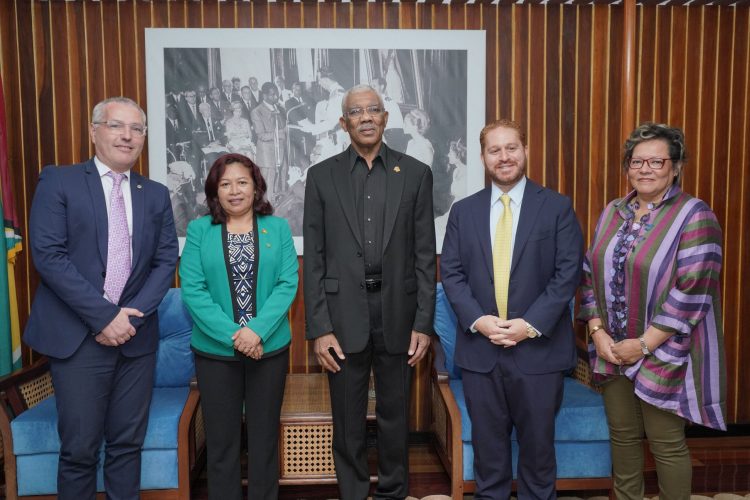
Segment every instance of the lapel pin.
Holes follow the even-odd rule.
[[[394,172],[399,173],[401,170],[399,166],[395,166],[393,170]]]
[[[138,189],[142,189],[142,185],[141,184],[137,184],[136,187]]]
[[[264,234],[266,234],[269,232],[264,228],[260,231]]]

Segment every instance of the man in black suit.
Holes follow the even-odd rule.
[[[251,117],[250,113],[254,107],[254,102],[253,104],[251,90],[249,86],[242,86],[240,93],[240,97],[239,101],[242,105],[242,117],[250,121]]]
[[[178,115],[177,107],[173,105],[168,105],[166,108],[166,113],[167,117],[165,121],[167,146],[175,157],[172,161],[180,159],[179,151],[176,145],[179,143],[189,141],[191,136],[189,131],[184,125]]]
[[[214,120],[221,121],[225,120],[225,112],[230,109],[229,102],[223,100],[221,92],[218,87],[213,87],[209,90],[208,103],[210,106],[212,116]]]
[[[228,104],[235,100],[239,95],[234,93],[234,88],[231,80],[223,80],[222,85],[221,100]]]
[[[184,99],[182,99],[180,105],[177,106],[177,116],[181,123],[183,124],[184,128],[191,132],[194,130],[195,124],[198,120],[200,116],[198,108],[197,95],[195,90],[189,89],[184,92]]]
[[[287,115],[287,122],[291,125],[296,125],[305,120],[312,122],[314,121],[315,105],[314,101],[303,93],[303,88],[302,83],[297,82],[292,85],[292,97],[286,100],[285,104],[285,108]],[[310,162],[309,158],[315,143],[315,139],[313,135],[297,128],[289,127],[290,153],[290,164],[299,167],[304,170],[309,166]]]
[[[262,95],[257,78],[251,76],[248,80],[248,84],[250,89],[252,106],[253,108],[262,102]]]
[[[556,462],[554,444],[555,416],[563,397],[563,374],[574,367],[577,359],[569,304],[578,286],[583,252],[582,233],[569,198],[526,179],[528,149],[523,129],[512,120],[500,120],[486,125],[480,134],[481,156],[487,176],[493,181],[490,186],[454,204],[450,212],[441,258],[441,276],[444,288],[458,321],[454,362],[462,369],[464,393],[471,421],[477,499],[508,499],[512,493],[511,432],[515,426],[518,445],[518,498],[555,499]]]
[[[426,165],[385,145],[382,139],[388,117],[381,98],[371,86],[357,85],[344,94],[340,123],[352,141],[347,150],[310,168],[307,175],[303,228],[304,242],[304,292],[306,311],[307,339],[313,339],[316,358],[328,372],[334,428],[333,449],[337,478],[342,499],[363,499],[368,496],[369,482],[366,448],[366,415],[370,370],[374,372],[377,395],[378,463],[378,482],[374,498],[405,498],[408,494],[408,435],[410,390],[413,367],[425,356],[433,329],[435,289],[435,239],[432,209],[432,173]]]
[[[200,117],[195,123],[192,131],[193,147],[195,154],[192,164],[198,179],[205,179],[208,170],[216,159],[226,150],[207,153],[203,149],[209,146],[214,147],[223,146],[226,142],[225,128],[220,120],[215,119],[212,115],[212,106],[208,103],[202,103],[199,105]]]

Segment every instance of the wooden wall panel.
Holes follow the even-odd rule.
[[[18,212],[27,216],[39,171],[44,164],[77,162],[92,155],[87,123],[92,105],[107,96],[124,93],[145,105],[145,27],[203,28],[319,28],[486,29],[486,121],[508,116],[523,123],[528,129],[531,177],[571,196],[588,242],[600,212],[606,203],[629,189],[621,172],[620,94],[623,19],[621,5],[572,3],[568,4],[461,2],[292,2],[100,0],[11,0],[0,3],[0,58],[9,127],[9,153]],[[750,295],[741,287],[750,277],[745,239],[750,220],[750,6],[638,6],[636,27],[637,119],[665,122],[685,128],[691,159],[685,170],[684,189],[710,202],[721,222],[725,235],[723,284],[730,422],[750,422],[750,407],[740,395],[750,390],[750,372],[740,369],[740,360],[750,354],[750,340],[741,336],[742,312],[750,308]],[[300,290],[290,313],[294,335],[289,368],[295,372],[320,372],[304,333],[304,306]],[[21,321],[25,323],[37,282],[27,245],[16,266]],[[430,419],[427,393],[429,368],[426,363],[418,367],[412,416],[413,429],[428,430]],[[148,162],[145,153],[136,168],[148,175]],[[481,168],[477,158],[470,158],[472,168]],[[28,221],[24,218],[21,231],[28,235]],[[23,353],[27,363],[32,353]]]

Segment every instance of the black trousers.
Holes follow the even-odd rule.
[[[366,445],[366,420],[369,380],[371,368],[375,376],[378,467],[378,484],[374,495],[375,499],[402,499],[408,496],[408,437],[410,392],[413,370],[408,364],[408,354],[391,354],[387,352],[383,338],[381,293],[377,292],[368,292],[368,303],[370,327],[370,343],[361,353],[347,353],[338,373],[328,373],[334,429],[333,440],[333,451],[337,478],[342,500],[362,500],[368,498],[369,484]]]
[[[242,496],[241,475],[241,439],[243,408],[247,433],[248,458],[247,463],[248,487],[248,500],[278,499],[279,461],[278,443],[280,416],[289,359],[288,349],[276,355],[256,361],[245,357],[239,361],[221,360],[195,354],[196,374],[200,391],[206,432],[208,493],[209,499],[222,500],[240,500]]]
[[[58,414],[58,429],[61,445],[58,469],[58,498],[65,500],[94,500],[96,493],[97,466],[103,437],[105,442],[104,485],[108,499],[138,499],[140,494],[141,450],[147,427],[149,408],[152,394],[156,354],[152,353],[142,356],[130,358],[122,355],[119,348],[99,345],[92,336],[87,336],[74,354],[66,359],[49,358]]]

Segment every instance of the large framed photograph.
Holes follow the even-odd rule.
[[[289,220],[298,254],[302,254],[302,221],[306,172],[313,165],[348,148],[349,142],[339,123],[343,93],[354,85],[369,84],[380,93],[389,116],[383,140],[392,148],[403,151],[429,165],[433,171],[434,187],[433,195],[438,254],[442,246],[449,209],[453,203],[485,186],[478,139],[485,117],[485,31],[295,29],[146,29],[147,90],[149,125],[149,175],[169,188],[181,249],[188,222],[207,213],[204,185],[208,170],[218,157],[229,152],[245,154],[260,166],[268,185],[267,194],[276,214]]]

